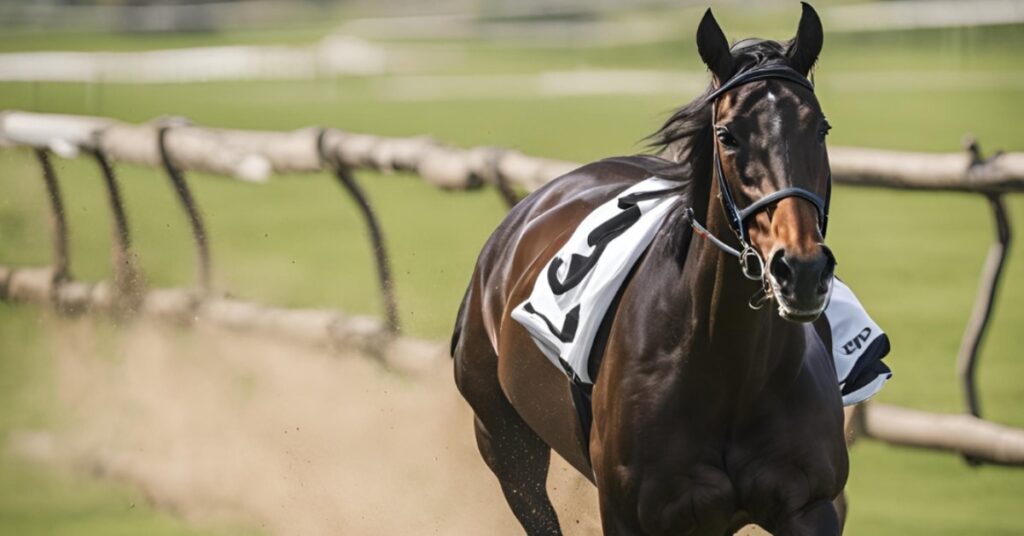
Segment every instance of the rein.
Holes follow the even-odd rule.
[[[716,237],[695,219],[692,208],[688,210],[687,216],[694,231],[723,251],[739,260],[743,274],[748,279],[764,283],[761,289],[753,295],[749,303],[751,308],[758,309],[772,298],[772,291],[766,276],[765,261],[751,243],[746,227],[747,220],[781,200],[790,197],[798,197],[808,201],[817,209],[819,229],[823,238],[826,234],[831,193],[831,174],[827,178],[826,195],[824,199],[809,190],[799,187],[787,187],[764,196],[743,209],[739,209],[725,176],[720,152],[716,142],[714,150],[715,171],[720,191],[720,200],[725,211],[728,224],[740,242],[741,249],[737,250]],[[782,66],[768,66],[747,71],[728,80],[707,96],[706,100],[712,104],[712,124],[716,123],[717,110],[715,106],[721,96],[731,90],[751,82],[769,79],[779,79],[793,82],[812,91],[814,87],[808,79],[790,67]]]

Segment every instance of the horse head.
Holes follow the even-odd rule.
[[[742,244],[741,263],[746,276],[762,281],[767,294],[776,299],[781,317],[798,323],[814,321],[827,306],[836,259],[824,243],[831,178],[825,142],[829,127],[808,77],[823,45],[821,20],[806,2],[796,36],[787,43],[749,38],[730,46],[709,8],[697,30],[698,51],[714,77],[713,89],[706,97],[710,110],[718,194],[730,225]]]

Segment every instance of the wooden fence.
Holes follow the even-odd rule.
[[[256,330],[314,344],[358,348],[404,371],[426,367],[442,353],[442,344],[398,336],[400,326],[383,233],[371,205],[354,177],[354,171],[409,172],[442,189],[462,190],[493,186],[510,207],[518,200],[518,192],[528,192],[577,167],[578,163],[527,156],[517,151],[494,147],[456,148],[427,137],[384,137],[326,128],[312,128],[283,132],[203,128],[179,118],[164,118],[144,124],[129,124],[106,118],[6,111],[0,114],[0,144],[30,147],[36,154],[47,189],[54,232],[54,263],[46,268],[0,267],[0,299],[17,302],[48,303],[65,313],[96,310],[123,316],[139,314],[182,323],[201,321],[240,330]],[[216,295],[209,287],[210,263],[205,226],[184,174],[189,171],[201,171],[248,181],[267,181],[271,175],[330,171],[357,203],[370,233],[387,320],[316,309],[283,309]],[[984,158],[973,141],[964,153],[933,154],[836,147],[829,150],[833,179],[840,184],[915,190],[967,192],[989,199],[997,232],[983,271],[980,290],[960,349],[957,365],[965,395],[965,413],[951,416],[871,402],[848,410],[850,433],[899,445],[957,452],[969,462],[1024,466],[1024,431],[981,419],[975,376],[980,345],[991,316],[1012,237],[1004,200],[1005,194],[1024,191],[1024,153],[1006,153]],[[197,255],[197,286],[191,289],[143,289],[130,251],[131,242],[113,163],[127,163],[164,169],[190,222]],[[115,229],[113,281],[92,284],[73,280],[69,270],[67,231],[58,181],[50,159],[52,153],[63,157],[92,156],[104,177]]]

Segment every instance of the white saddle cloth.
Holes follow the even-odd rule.
[[[613,300],[633,265],[648,246],[679,196],[669,194],[645,199],[641,196],[625,199],[633,194],[679,188],[679,182],[653,177],[634,185],[590,213],[540,274],[528,299],[514,309],[512,317],[524,326],[543,353],[573,381],[587,385],[594,384],[588,369],[588,362],[596,334]],[[834,280],[831,301],[824,312],[832,331],[832,350],[844,405],[856,404],[876,394],[891,376],[890,370],[881,360],[889,351],[889,339],[869,316],[851,291],[838,278]]]

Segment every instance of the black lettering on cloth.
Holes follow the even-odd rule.
[[[558,271],[563,264],[563,260],[557,257],[553,259],[549,266],[547,273],[548,284],[555,295],[561,295],[578,286],[596,265],[601,256],[610,242],[622,234],[638,221],[643,214],[637,205],[633,205],[596,227],[588,236],[588,245],[594,248],[590,255],[586,256],[575,254],[571,256],[568,272],[563,282],[558,279]]]
[[[566,314],[565,320],[561,329],[556,326],[544,315],[536,311],[536,309],[528,301],[523,307],[526,312],[536,315],[544,321],[547,326],[549,331],[564,343],[568,343],[574,340],[578,326],[580,313],[580,304],[573,308],[570,312]]]
[[[863,343],[867,341],[871,333],[871,327],[865,327],[852,339],[847,342],[843,345],[843,350],[846,355],[850,355],[861,348]]]

